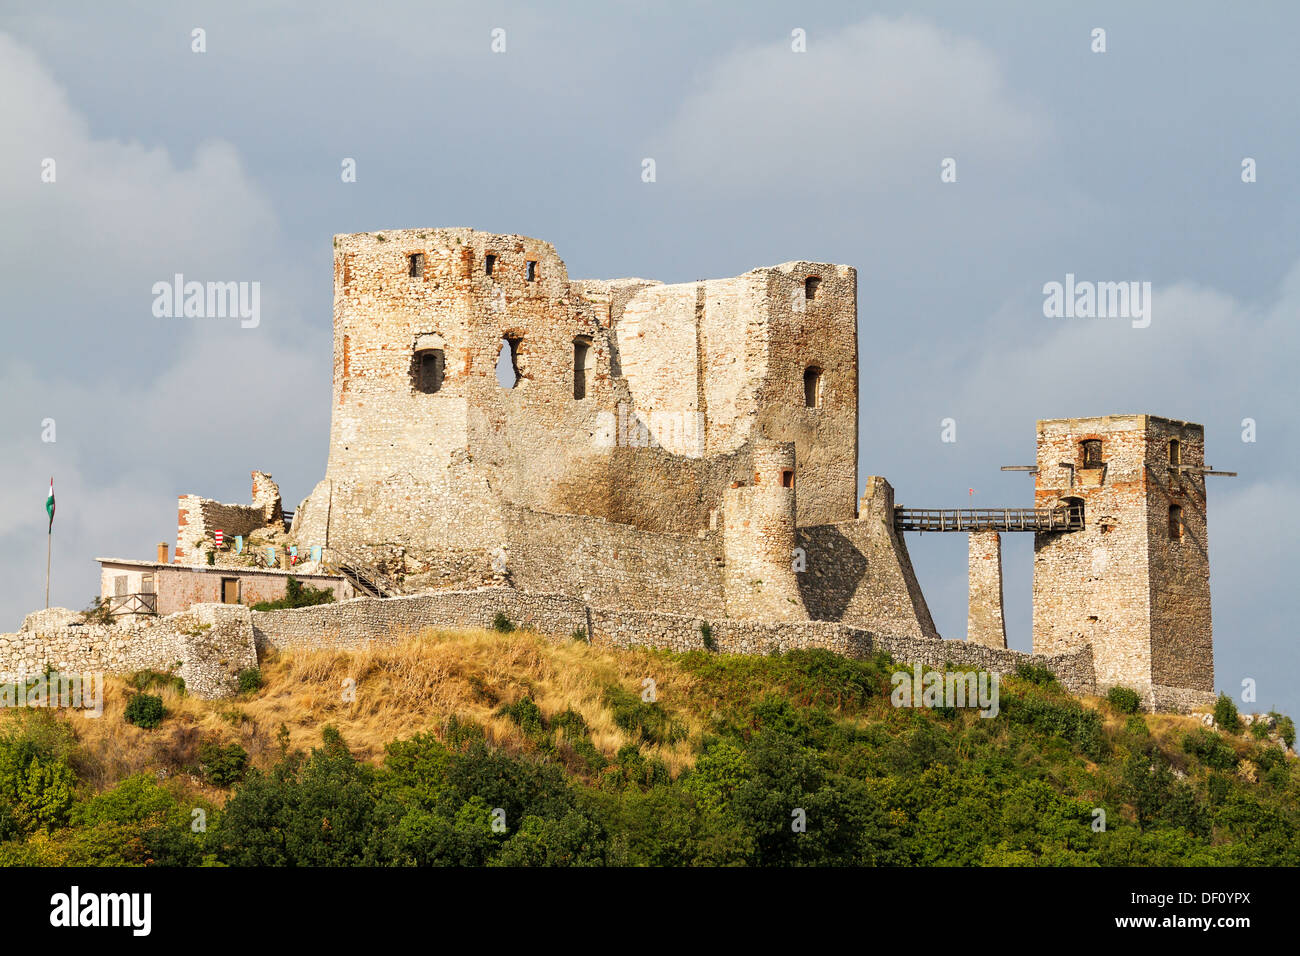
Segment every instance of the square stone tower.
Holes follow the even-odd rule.
[[[1038,421],[1035,507],[1068,506],[1083,511],[1083,531],[1036,533],[1033,594],[1033,646],[1035,653],[1054,654],[1092,646],[1099,691],[1121,684],[1142,693],[1148,707],[1179,711],[1213,704],[1213,661],[1204,462],[1203,426],[1144,414]]]

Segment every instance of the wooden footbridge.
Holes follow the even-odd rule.
[[[1083,530],[1084,524],[1083,509],[1078,506],[1061,505],[1053,508],[983,508],[915,509],[898,506],[894,508],[894,524],[897,531],[938,532],[968,532],[987,531],[1012,532],[1071,532]]]

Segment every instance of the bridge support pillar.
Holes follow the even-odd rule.
[[[1005,649],[1007,645],[1003,607],[1003,583],[1000,536],[998,531],[981,531],[969,533],[969,592],[967,641],[986,646]]]

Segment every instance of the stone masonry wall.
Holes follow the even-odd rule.
[[[237,673],[258,664],[249,609],[238,605],[198,605],[184,612],[166,617],[116,625],[80,624],[81,614],[60,608],[28,615],[20,632],[0,635],[0,682],[11,682],[43,673],[47,666],[63,673],[130,673],[144,668],[176,673],[184,679],[188,692],[204,698],[232,696],[238,689]]]
[[[887,652],[901,663],[919,662],[936,668],[981,669],[1011,674],[1023,662],[1032,661],[1049,667],[1066,688],[1077,694],[1095,693],[1091,651],[1087,648],[1069,654],[1042,656],[984,647],[963,641],[944,641],[887,636],[833,622],[768,622],[706,619],[688,615],[595,608],[562,596],[523,594],[507,588],[486,588],[468,592],[446,592],[383,600],[360,598],[340,604],[271,612],[252,612],[252,624],[259,650],[353,648],[379,643],[397,643],[425,628],[449,629],[490,627],[497,612],[503,612],[515,624],[556,638],[569,638],[579,631],[594,643],[625,647],[647,646],[682,652],[704,648],[703,625],[709,623],[713,643],[719,652],[757,654],[817,647],[860,659],[878,650]]]
[[[1004,617],[1003,582],[1000,534],[996,530],[969,533],[969,585],[967,641],[995,648],[1007,648],[1007,643]]]

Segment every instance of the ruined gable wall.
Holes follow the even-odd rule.
[[[853,268],[800,261],[750,273],[763,281],[768,327],[762,343],[767,350],[764,376],[756,391],[759,430],[769,439],[796,443],[799,525],[816,525],[848,520],[856,517],[858,439],[857,274]],[[805,406],[804,373],[812,365],[822,369],[819,408]],[[812,275],[820,280],[812,300],[805,297],[805,281]]]

